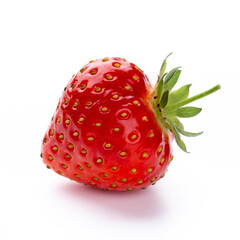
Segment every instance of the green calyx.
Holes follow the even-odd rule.
[[[177,82],[179,77],[181,73],[180,67],[177,67],[168,72],[169,73],[165,72],[167,64],[166,59],[173,53],[170,53],[165,59],[161,67],[157,82],[153,90],[151,98],[151,103],[156,116],[159,123],[163,129],[169,129],[174,135],[176,141],[178,145],[183,151],[187,152],[186,146],[182,139],[181,140],[181,135],[191,137],[197,136],[203,133],[201,132],[197,133],[193,133],[185,131],[183,125],[178,118],[186,118],[193,117],[200,113],[202,109],[195,107],[183,107],[190,103],[206,96],[220,89],[220,85],[216,85],[216,86],[202,93],[196,95],[192,97],[189,97],[189,91],[191,84],[186,85],[176,90],[172,91],[173,88]]]

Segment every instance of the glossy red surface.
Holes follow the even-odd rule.
[[[133,190],[146,187],[160,179],[165,173],[172,157],[171,138],[168,132],[164,133],[158,124],[148,100],[152,88],[146,75],[135,65],[121,58],[106,58],[91,62],[85,66],[71,79],[61,97],[49,127],[44,137],[42,145],[42,156],[45,164],[56,172],[75,181],[110,190]]]

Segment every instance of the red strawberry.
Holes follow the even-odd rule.
[[[179,135],[194,136],[201,134],[186,132],[177,117],[192,117],[199,113],[201,109],[192,107],[181,107],[219,89],[219,85],[195,97],[188,98],[189,84],[173,92],[170,92],[177,81],[181,71],[178,67],[165,74],[166,58],[161,68],[157,84],[153,90],[146,75],[135,65],[122,58],[105,58],[90,62],[71,78],[60,99],[49,127],[43,139],[41,155],[45,164],[61,175],[76,181],[103,189],[123,191],[144,188],[154,183],[164,176],[170,162],[173,158],[171,145],[174,137],[181,148],[186,151],[185,145]]]

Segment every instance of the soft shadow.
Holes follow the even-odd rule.
[[[156,218],[162,217],[165,213],[167,209],[167,204],[164,200],[163,194],[158,191],[162,189],[157,189],[157,187],[151,187],[151,186],[147,189],[128,192],[105,191],[88,186],[72,182],[59,186],[60,190],[65,197],[67,195],[79,201],[79,205],[82,209],[83,201],[85,206],[89,205],[89,203],[94,205],[94,207],[101,211],[105,212],[110,212],[118,215],[123,217],[140,218]]]

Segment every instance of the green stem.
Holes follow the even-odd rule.
[[[187,99],[182,101],[175,104],[169,105],[171,106],[166,106],[165,110],[164,108],[164,113],[168,113],[174,111],[179,108],[185,105],[202,98],[220,89],[221,87],[220,85],[216,85],[216,86],[202,93],[196,95]]]

